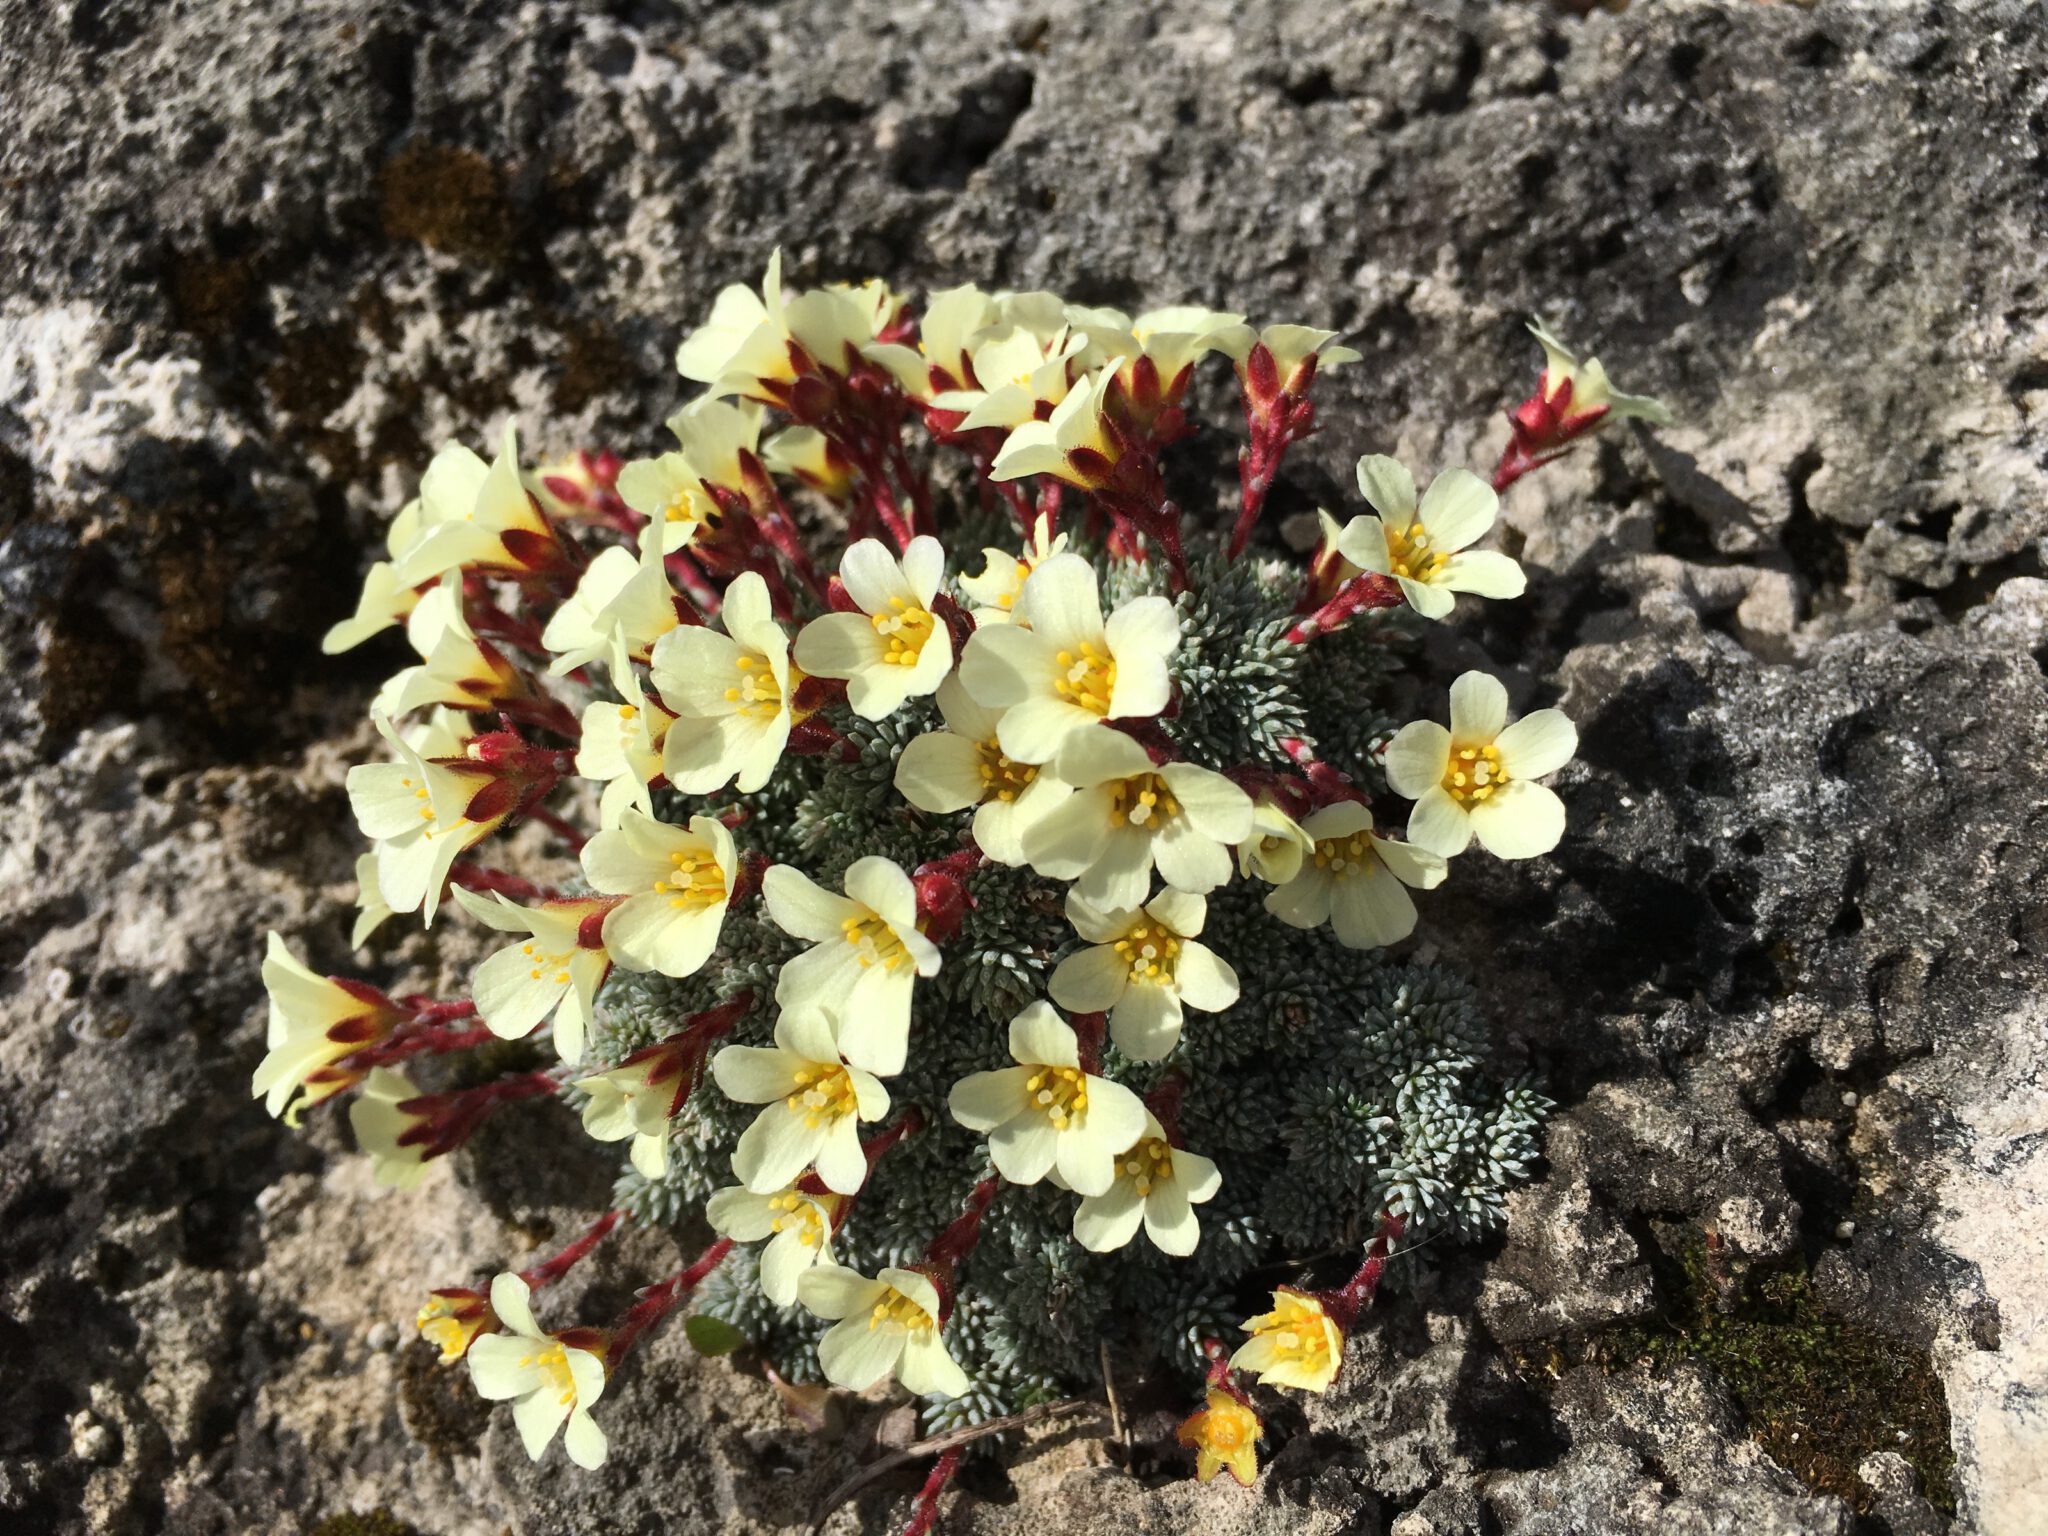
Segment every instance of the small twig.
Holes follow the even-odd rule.
[[[1085,1398],[1070,1398],[1035,1406],[1020,1412],[927,1438],[864,1466],[834,1489],[815,1511],[808,1529],[811,1536],[815,1536],[834,1512],[868,1486],[904,1466],[937,1455],[985,1437],[1039,1421],[1084,1411],[1103,1412],[1103,1405]]]
[[[1123,1416],[1114,1381],[1110,1354],[1106,1340],[1099,1342],[1099,1360],[1107,1404],[1111,1420],[1111,1435],[1127,1453],[1130,1449],[1126,1422]]]

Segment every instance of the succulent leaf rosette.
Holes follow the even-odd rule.
[[[1325,524],[1312,560],[1252,542],[1285,453],[1315,428],[1314,388],[1356,355],[1326,332],[1180,305],[1139,315],[963,285],[912,304],[879,281],[792,290],[773,260],[760,287],[728,287],[677,356],[702,393],[668,421],[675,446],[636,461],[590,452],[530,469],[508,428],[489,461],[456,444],[435,456],[329,650],[400,631],[416,653],[372,705],[388,757],[351,770],[348,793],[365,837],[357,944],[396,916],[468,918],[493,934],[466,998],[401,997],[308,970],[272,935],[270,1045],[254,1087],[284,1117],[341,1095],[383,1181],[411,1186],[491,1113],[558,1102],[623,1159],[615,1206],[571,1247],[488,1288],[437,1291],[421,1324],[490,1398],[514,1397],[526,1449],[539,1457],[565,1423],[579,1465],[606,1454],[591,1410],[639,1335],[685,1304],[747,1341],[783,1378],[863,1390],[892,1377],[946,1431],[1094,1389],[1106,1359],[1208,1379],[1183,1435],[1203,1475],[1254,1476],[1259,1419],[1240,1370],[1275,1388],[1324,1389],[1398,1239],[1488,1232],[1533,1156],[1546,1100],[1493,1068],[1479,1004],[1465,983],[1400,952],[1457,856],[1541,856],[1564,832],[1563,802],[1540,781],[1572,757],[1575,732],[1555,708],[1510,718],[1508,689],[1480,672],[1451,683],[1447,721],[1414,719],[1416,637],[1461,604],[1519,595],[1525,574],[1485,540],[1505,487],[1614,415],[1663,418],[1538,328],[1547,364],[1492,480],[1449,466],[1424,489],[1390,457],[1359,460],[1360,511]],[[606,1326],[541,1327],[542,1291],[623,1222],[681,1228],[701,1214],[721,1236]],[[1189,433],[1190,383],[1211,358],[1235,367],[1249,431],[1227,507],[1183,513],[1161,469]],[[508,868],[504,834],[532,822],[553,852]],[[1295,1273],[1263,1312],[1245,1292],[1253,1271]],[[1310,1263],[1349,1253],[1352,1281],[1316,1292]],[[535,1041],[509,1070],[500,1040]]]

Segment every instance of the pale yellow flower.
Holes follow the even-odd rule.
[[[1467,548],[1489,530],[1497,517],[1498,497],[1487,483],[1467,470],[1453,468],[1438,475],[1418,504],[1412,476],[1398,461],[1380,454],[1360,458],[1356,472],[1361,491],[1380,516],[1357,516],[1343,529],[1336,546],[1344,558],[1362,570],[1393,577],[1417,614],[1437,620],[1451,613],[1454,592],[1504,599],[1520,596],[1527,584],[1520,565],[1504,554]]]
[[[1005,753],[1018,762],[1041,764],[1051,759],[1070,734],[1109,719],[1149,717],[1163,709],[1172,693],[1167,660],[1180,642],[1179,620],[1169,600],[1156,596],[1134,598],[1103,619],[1095,569],[1077,553],[1053,554],[1029,573],[1012,614],[1019,622],[978,628],[963,650],[959,677],[978,703],[1000,715],[998,735]]]
[[[679,626],[655,644],[651,678],[663,702],[679,722],[666,732],[663,759],[669,781],[684,793],[705,794],[731,783],[748,794],[762,787],[774,771],[792,728],[791,697],[802,677],[791,665],[787,635],[774,618],[766,584],[758,574],[749,570],[730,583],[720,615],[724,634],[705,626]]]
[[[711,1071],[720,1091],[736,1102],[765,1106],[734,1147],[732,1171],[748,1189],[761,1194],[786,1188],[808,1167],[835,1193],[852,1194],[862,1186],[868,1169],[858,1130],[860,1122],[877,1120],[889,1111],[890,1097],[880,1080],[845,1058],[838,1018],[823,1008],[793,1011],[785,1008],[776,1021],[773,1047],[726,1046],[711,1059]]]
[[[1075,1032],[1050,1005],[1040,1001],[1027,1006],[1009,1025],[1009,1051],[1018,1066],[970,1075],[954,1084],[948,1099],[949,1113],[962,1126],[988,1135],[991,1157],[1000,1175],[1015,1184],[1033,1184],[1056,1172],[1063,1185],[1084,1196],[1106,1194],[1116,1180],[1117,1156],[1139,1139],[1147,1119],[1142,1102],[1128,1088],[1082,1069]]]
[[[939,1319],[941,1304],[936,1287],[928,1276],[911,1270],[883,1268],[873,1280],[833,1263],[805,1271],[798,1281],[797,1297],[814,1315],[836,1322],[819,1343],[819,1362],[829,1382],[858,1393],[893,1375],[913,1394],[953,1397],[968,1391],[968,1377],[944,1347]]]
[[[1576,751],[1577,731],[1559,709],[1541,709],[1510,725],[1506,723],[1507,693],[1498,680],[1480,672],[1467,672],[1450,689],[1450,728],[1430,721],[1412,722],[1395,735],[1385,751],[1388,782],[1394,791],[1417,801],[1407,826],[1410,843],[1449,858],[1463,852],[1474,835],[1488,851],[1503,859],[1533,858],[1554,849],[1562,835],[1566,812],[1555,793],[1533,781],[1562,767]]]
[[[1432,889],[1445,879],[1446,859],[1429,849],[1376,835],[1371,811],[1359,802],[1346,800],[1318,809],[1300,824],[1311,846],[1293,876],[1267,895],[1264,908],[1292,926],[1307,929],[1328,921],[1341,944],[1358,949],[1388,946],[1410,936],[1418,915],[1407,888]]]
[[[910,541],[899,562],[878,539],[862,539],[847,547],[838,574],[858,613],[831,612],[809,622],[798,635],[793,656],[798,667],[808,675],[847,680],[849,703],[856,714],[871,721],[886,718],[911,698],[931,694],[952,671],[953,649],[950,628],[932,609],[944,575],[945,553],[936,538],[921,536]]]
[[[837,1038],[849,1061],[885,1077],[901,1071],[906,1056],[913,988],[917,979],[938,974],[941,952],[918,928],[917,893],[910,876],[892,860],[871,854],[855,861],[844,873],[844,896],[826,891],[793,865],[773,864],[763,875],[762,898],[770,917],[785,932],[814,946],[781,965],[775,996],[782,1009],[812,1011],[828,1007],[842,1011]]]
[[[1319,1392],[1327,1390],[1341,1367],[1345,1334],[1314,1296],[1284,1286],[1272,1292],[1273,1310],[1250,1319],[1243,1325],[1250,1338],[1231,1356],[1231,1367],[1254,1372],[1262,1384]]]
[[[1072,791],[1023,831],[1024,852],[1032,867],[1045,876],[1073,881],[1085,900],[1105,908],[1132,908],[1146,900],[1154,865],[1167,885],[1199,896],[1229,880],[1232,870],[1230,849],[1250,835],[1253,805],[1242,790],[1221,774],[1183,762],[1155,764],[1145,749],[1126,734],[1105,727],[1071,733],[1053,765],[1054,774]]]
[[[475,1338],[466,1355],[478,1395],[490,1400],[515,1400],[514,1419],[528,1456],[537,1462],[566,1422],[565,1451],[576,1465],[591,1471],[603,1464],[608,1450],[606,1438],[588,1411],[604,1392],[607,1377],[604,1334],[581,1328],[552,1334],[539,1329],[530,1307],[530,1288],[516,1274],[497,1275],[491,1290],[491,1308],[506,1330]]]
[[[1107,1012],[1111,1038],[1125,1054],[1141,1062],[1166,1058],[1180,1039],[1184,1007],[1212,1013],[1229,1008],[1239,999],[1239,980],[1234,970],[1197,939],[1205,923],[1208,905],[1203,897],[1168,888],[1140,908],[1104,910],[1069,890],[1065,914],[1088,946],[1060,961],[1047,985],[1054,1002],[1073,1013]]]
[[[1147,1112],[1143,1134],[1116,1159],[1116,1181],[1102,1194],[1084,1197],[1077,1208],[1072,1229],[1076,1240],[1093,1252],[1110,1252],[1127,1245],[1141,1228],[1156,1247],[1170,1255],[1183,1258],[1198,1247],[1201,1226],[1192,1206],[1209,1201],[1221,1187],[1221,1174],[1212,1160],[1170,1145],[1159,1122]]]

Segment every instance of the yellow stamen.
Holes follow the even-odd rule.
[[[1490,797],[1510,779],[1502,764],[1497,746],[1489,742],[1482,745],[1470,745],[1453,748],[1442,781],[1442,786],[1460,806],[1469,809]]]
[[[1055,689],[1060,697],[1098,716],[1106,716],[1109,712],[1116,679],[1116,666],[1114,658],[1091,642],[1082,642],[1077,649],[1059,651],[1056,658],[1061,671],[1055,682]]]
[[[886,608],[871,615],[871,624],[885,642],[884,664],[910,667],[918,663],[924,647],[936,630],[936,620],[932,613],[899,597],[891,597]]]

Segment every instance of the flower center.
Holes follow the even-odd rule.
[[[793,1074],[795,1089],[784,1101],[791,1112],[805,1115],[806,1128],[813,1128],[857,1113],[856,1097],[850,1076],[841,1064],[811,1063]]]
[[[1435,550],[1427,532],[1418,520],[1404,527],[1397,527],[1390,522],[1383,523],[1388,546],[1392,574],[1426,584],[1433,582],[1441,573],[1449,560],[1449,554]]]
[[[1129,967],[1130,981],[1135,982],[1169,985],[1173,982],[1181,941],[1179,936],[1159,923],[1141,921],[1133,926],[1114,946],[1117,954]]]
[[[998,741],[992,738],[980,744],[981,762],[979,770],[983,787],[981,799],[1011,802],[1036,779],[1039,770],[1036,766],[1016,763],[1003,754]]]
[[[1217,1410],[1210,1415],[1206,1436],[1211,1445],[1222,1450],[1231,1451],[1241,1448],[1245,1442],[1244,1427],[1237,1412]]]
[[[858,951],[859,963],[865,969],[878,964],[891,973],[901,965],[910,963],[905,947],[893,928],[879,916],[871,914],[866,917],[845,919],[841,925],[845,940]]]
[[[571,974],[566,967],[573,950],[542,951],[536,942],[530,941],[521,946],[521,952],[533,963],[529,978],[536,981],[543,980],[545,971],[551,969],[555,972],[553,979],[554,984],[566,986],[571,982]]]
[[[1128,824],[1155,832],[1179,814],[1181,808],[1160,776],[1153,773],[1145,773],[1119,782],[1114,786],[1110,815],[1111,826],[1120,828]]]
[[[824,1235],[824,1223],[817,1205],[807,1197],[791,1191],[769,1198],[769,1208],[779,1213],[771,1219],[771,1231],[778,1234],[788,1229],[795,1229],[802,1244],[813,1251],[821,1247]]]
[[[739,682],[725,690],[725,699],[737,706],[737,712],[764,721],[773,720],[783,709],[783,691],[765,657],[757,653],[744,653],[734,662]]]
[[[1468,808],[1485,801],[1508,780],[1497,747],[1491,743],[1453,748],[1441,785],[1461,806]]]
[[[536,1366],[547,1376],[547,1385],[558,1392],[558,1402],[564,1405],[574,1404],[577,1395],[573,1375],[569,1367],[566,1350],[562,1344],[555,1342],[550,1347],[522,1358],[519,1363],[521,1367]]]
[[[1319,1309],[1307,1307],[1283,1295],[1278,1309],[1257,1333],[1271,1338],[1282,1361],[1302,1366],[1307,1372],[1321,1374],[1333,1365],[1330,1336]]]
[[[719,522],[715,504],[706,506],[707,498],[686,487],[677,491],[662,511],[664,521],[670,523],[693,523],[715,528]]]
[[[1121,1171],[1133,1180],[1136,1191],[1141,1197],[1149,1195],[1154,1185],[1170,1181],[1173,1176],[1172,1149],[1163,1139],[1145,1138],[1126,1152],[1120,1160]]]
[[[1112,656],[1092,642],[1081,642],[1077,649],[1062,649],[1056,658],[1061,671],[1055,682],[1055,689],[1060,697],[1098,716],[1106,716],[1109,711],[1116,678],[1116,665]]]
[[[908,1332],[930,1330],[934,1324],[931,1316],[915,1301],[892,1287],[883,1298],[875,1304],[871,1312],[869,1326],[871,1330],[887,1326],[898,1328]]]
[[[1026,1082],[1026,1091],[1033,1106],[1044,1112],[1055,1130],[1063,1130],[1086,1114],[1088,1103],[1087,1078],[1078,1068],[1042,1065]]]
[[[1372,848],[1369,834],[1362,831],[1348,836],[1317,841],[1314,845],[1314,864],[1337,880],[1372,874],[1379,861]]]
[[[936,621],[932,613],[899,597],[891,597],[887,610],[870,615],[872,625],[885,642],[884,664],[909,667],[917,664],[925,645],[934,632]]]
[[[671,908],[701,911],[726,900],[728,891],[724,875],[713,858],[705,854],[688,851],[676,851],[669,856],[673,871],[668,878],[654,882],[653,892],[669,894]]]

